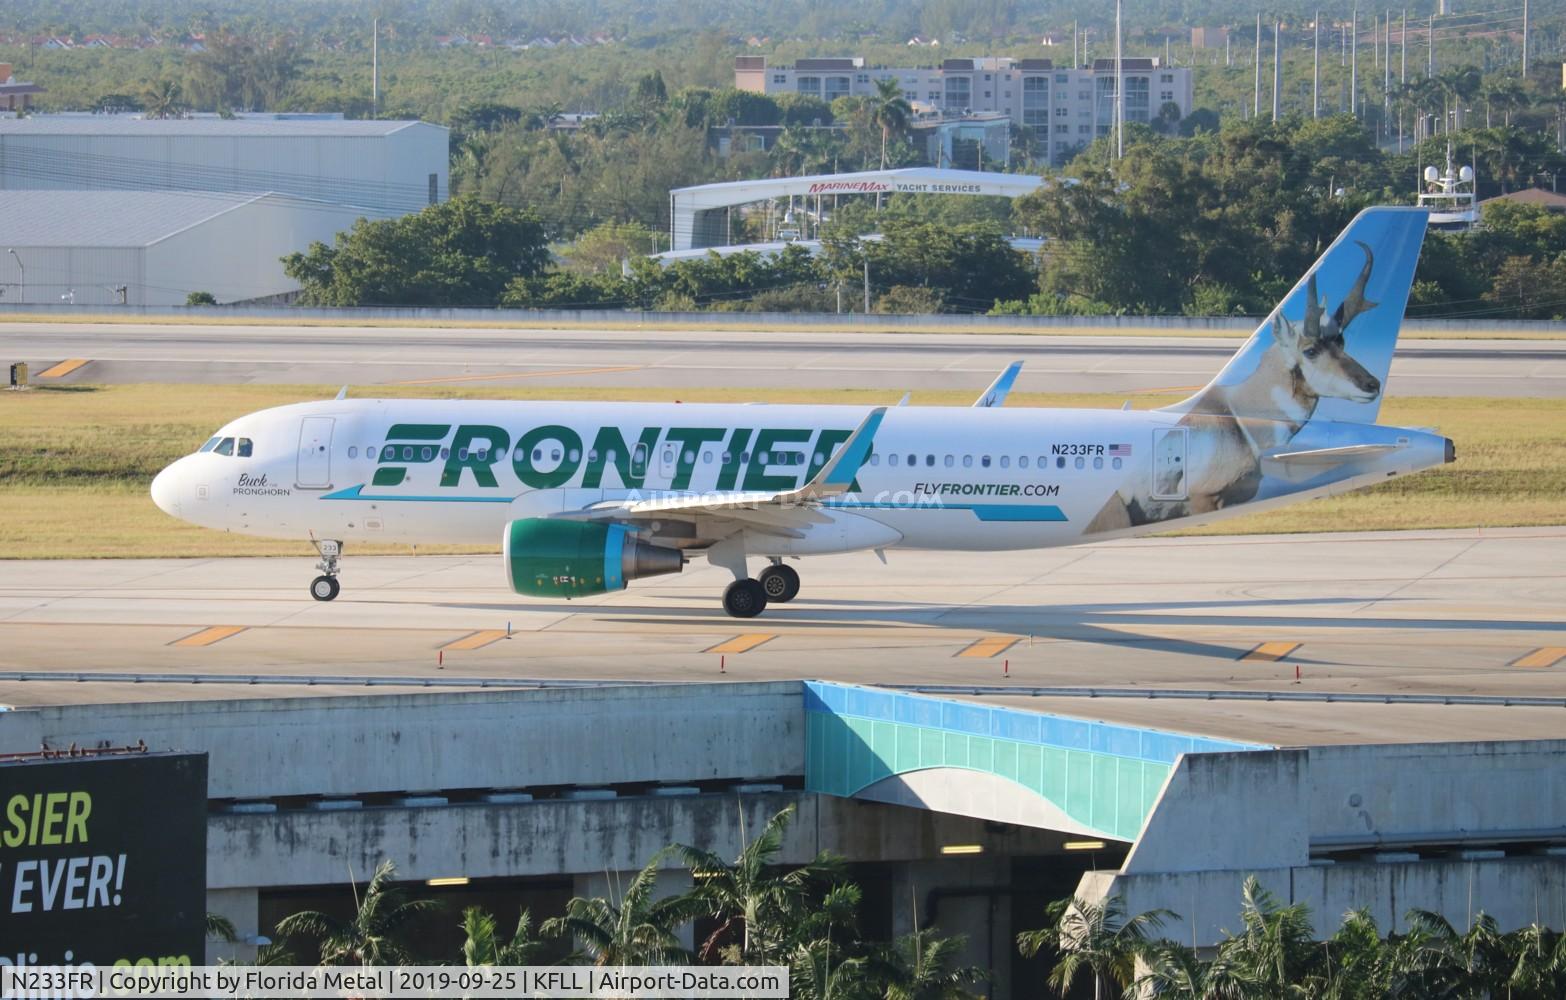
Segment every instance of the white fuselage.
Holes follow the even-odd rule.
[[[791,489],[807,481],[866,417],[870,407],[346,399],[268,409],[231,422],[200,452],[180,459],[156,478],[152,493],[159,506],[176,517],[211,528],[258,536],[362,542],[499,545],[504,527],[516,518],[553,516],[629,497]],[[1179,427],[1179,412],[903,407],[888,410],[852,491],[824,500],[809,528],[750,533],[745,549],[758,556],[798,555],[896,546],[957,550],[1028,549],[1169,529],[1172,522],[1202,522],[1377,482],[1446,461],[1446,440],[1430,433],[1376,425],[1313,422],[1293,438],[1292,448],[1375,444],[1390,449],[1330,466],[1271,469],[1279,486],[1247,503],[1199,513],[1180,506],[1191,466],[1219,460]],[[1114,495],[1156,497],[1167,513],[1157,522],[1088,528]],[[701,525],[651,525],[652,536],[667,544],[699,544]]]

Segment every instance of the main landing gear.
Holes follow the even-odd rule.
[[[315,567],[323,572],[310,583],[310,595],[317,601],[332,601],[340,593],[340,585],[337,579],[342,551],[342,543],[338,541],[311,539],[312,543],[320,555],[322,560]]]
[[[800,587],[800,577],[794,569],[779,562],[774,562],[755,579],[745,578],[737,579],[726,588],[723,597],[724,610],[731,616],[738,618],[751,618],[760,614],[769,603],[785,603],[797,597]]]

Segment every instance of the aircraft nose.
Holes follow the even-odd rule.
[[[176,470],[177,462],[166,468],[156,475],[150,486],[151,497],[156,505],[167,514],[177,518],[181,516],[178,486],[178,474]]]

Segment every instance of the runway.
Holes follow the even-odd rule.
[[[890,551],[887,567],[867,553],[805,560],[801,597],[748,622],[723,616],[716,598],[729,577],[697,561],[681,575],[638,582],[625,592],[571,602],[519,598],[505,590],[499,557],[346,557],[341,598],[323,605],[307,597],[311,558],[0,562],[0,671],[146,673],[148,681],[205,675],[205,683],[88,683],[54,679],[0,680],[0,702],[12,705],[363,693],[363,681],[456,684],[465,678],[667,682],[817,678],[868,684],[961,685],[1026,692],[1047,687],[1198,691],[1521,697],[1566,699],[1566,528],[1133,540],[1042,552],[966,555]],[[1556,736],[1566,729],[1566,707],[1453,709],[1403,707],[1041,698],[1036,707],[1255,737],[1257,729],[1373,739]],[[323,677],[335,682],[317,689],[285,682]]]
[[[811,389],[867,388],[894,391],[963,389],[977,393],[1011,360],[1025,361],[1018,391],[1136,393],[1185,390],[1205,383],[1239,347],[1236,338],[1193,337],[1069,336],[715,330],[669,331],[510,330],[189,325],[0,323],[0,362],[27,361],[41,384],[150,382],[464,386],[631,387],[674,391],[696,387]],[[1410,340],[1402,342],[1392,366],[1390,391],[1405,396],[1566,396],[1566,341]]]

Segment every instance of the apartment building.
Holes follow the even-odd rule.
[[[1115,100],[1115,60],[1102,58],[1082,67],[1057,66],[1049,59],[994,57],[948,59],[932,67],[884,67],[868,65],[862,57],[800,59],[793,66],[769,65],[763,56],[740,56],[735,62],[735,87],[763,94],[800,93],[830,101],[842,96],[872,96],[880,79],[896,79],[903,95],[921,116],[951,118],[1000,113],[1032,131],[1037,152],[1046,153],[1051,163],[1060,164],[1096,136],[1107,134],[1112,126]],[[1190,68],[1164,67],[1159,58],[1122,58],[1127,122],[1151,122],[1166,102],[1177,106],[1182,117],[1192,109],[1192,77]]]

